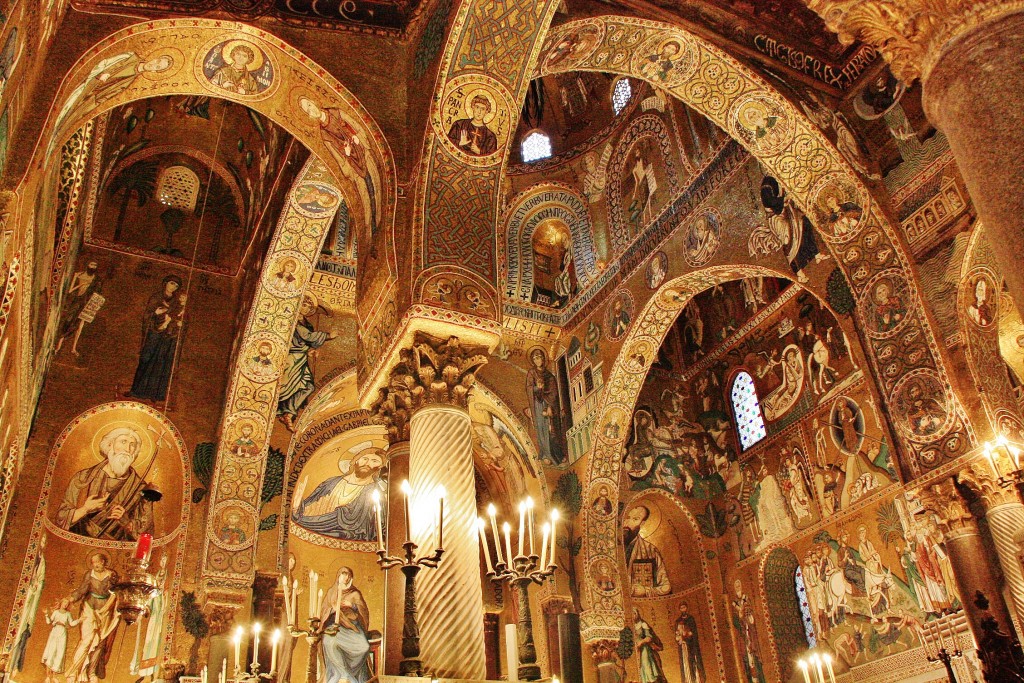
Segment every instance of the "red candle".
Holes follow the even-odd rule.
[[[151,551],[152,539],[152,535],[148,533],[142,533],[138,539],[134,558],[135,560],[144,561],[148,560]]]

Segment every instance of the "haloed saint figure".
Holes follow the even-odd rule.
[[[124,395],[128,397],[158,402],[166,400],[179,339],[182,331],[187,297],[181,292],[182,280],[176,275],[169,275],[163,279],[161,289],[150,297],[142,317],[143,337],[138,362],[131,389]]]
[[[94,465],[76,472],[69,483],[54,521],[62,528],[89,538],[126,541],[136,540],[142,533],[154,533],[153,490],[134,466],[142,453],[143,439],[134,427],[116,426],[103,433],[98,444],[100,461]]]

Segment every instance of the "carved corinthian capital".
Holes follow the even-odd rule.
[[[412,347],[399,350],[399,361],[391,371],[386,386],[381,388],[373,409],[387,428],[391,444],[409,440],[409,423],[413,414],[422,406],[434,404],[446,404],[465,408],[468,404],[469,396],[476,382],[476,373],[487,361],[486,348],[466,346],[456,336],[440,339],[421,333],[416,333]]]
[[[926,77],[950,41],[997,17],[1021,10],[1024,6],[1022,0],[804,0],[808,7],[822,17],[827,27],[838,35],[839,41],[846,45],[861,41],[878,49],[889,63],[894,76],[908,83],[920,77]]]
[[[978,534],[977,521],[971,513],[956,487],[953,479],[949,478],[918,488],[913,494],[922,504],[926,511],[935,515],[943,535],[946,540],[960,536]]]

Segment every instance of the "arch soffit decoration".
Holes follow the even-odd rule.
[[[379,205],[378,224],[386,230],[386,259],[389,282],[398,277],[393,228],[397,200],[396,169],[392,151],[382,131],[357,98],[326,70],[288,43],[266,31],[241,23],[197,18],[189,20],[187,26],[179,20],[157,20],[132,25],[108,36],[86,51],[68,72],[58,90],[25,177],[50,162],[50,152],[87,121],[118,106],[141,99],[169,95],[193,95],[214,97],[245,105],[281,126],[319,158],[351,207],[357,207],[363,217],[362,225],[370,226],[373,212],[368,204],[367,179],[372,180]],[[258,94],[244,95],[216,86],[204,72],[204,64],[218,47],[232,40],[243,41],[263,52],[264,60],[271,65],[269,84]],[[331,145],[320,121],[305,113],[300,104],[301,98],[313,102],[320,111],[337,115],[350,136],[357,137],[366,152],[365,171],[336,147]],[[157,71],[144,70],[131,77],[107,80],[100,100],[90,90],[106,61],[128,55],[138,66],[160,57],[169,57],[170,67]],[[383,297],[389,288],[383,287],[377,297]]]
[[[587,201],[577,189],[560,182],[543,182],[519,193],[509,204],[501,220],[507,239],[498,241],[500,269],[505,281],[505,297],[521,303],[530,301],[533,281],[532,236],[539,223],[551,218],[559,219],[569,227],[572,239],[572,256],[581,290],[598,277],[591,219]]]
[[[1021,417],[1021,411],[1008,376],[1000,345],[999,327],[1001,318],[1003,278],[995,267],[991,244],[986,238],[984,227],[979,220],[971,234],[963,260],[957,292],[957,313],[960,333],[965,345],[968,367],[979,390],[978,394],[993,434],[1001,434],[1015,441],[1021,441],[1024,436],[1024,424]],[[980,280],[986,281],[987,300],[990,310],[986,313],[971,310],[975,303],[975,290]]]

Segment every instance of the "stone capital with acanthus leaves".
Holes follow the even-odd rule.
[[[920,487],[911,494],[920,501],[925,511],[934,515],[945,540],[950,540],[962,536],[975,535],[979,533],[978,523],[961,494],[953,478],[946,478]]]
[[[1024,9],[1024,3],[1019,0],[804,0],[806,5],[823,19],[828,29],[836,33],[840,41],[847,45],[860,41],[876,48],[890,64],[892,72],[899,79],[908,83],[918,78],[926,78],[951,42],[992,20]]]

